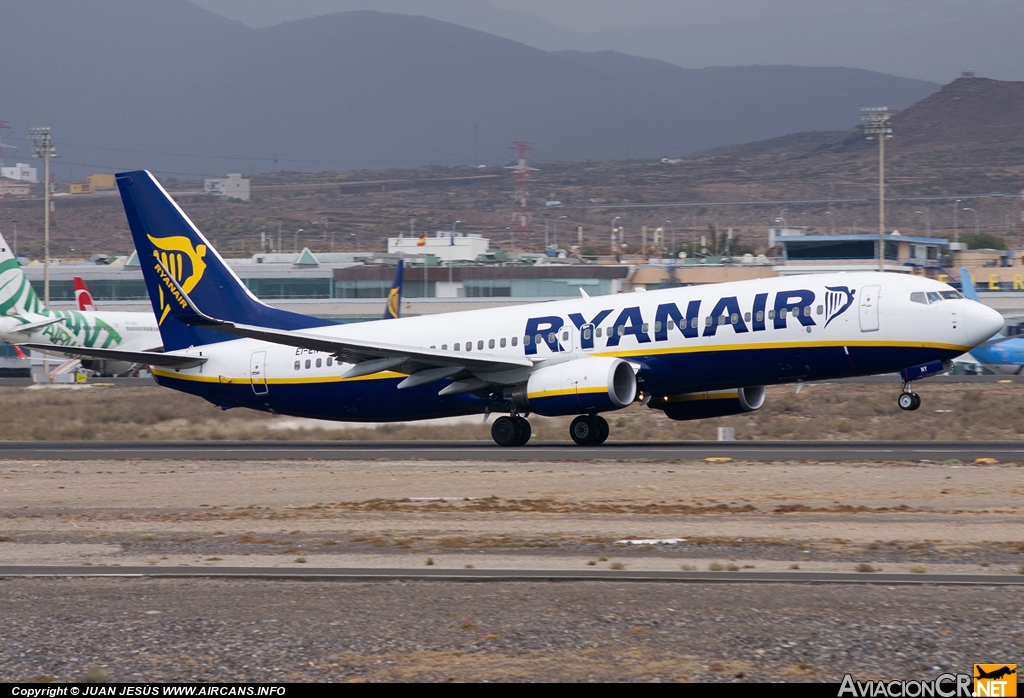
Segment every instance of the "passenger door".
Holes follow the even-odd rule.
[[[859,309],[860,327],[862,332],[870,332],[879,330],[879,314],[878,309],[879,303],[880,289],[879,285],[866,286],[861,289]]]
[[[268,386],[266,376],[266,351],[258,351],[251,354],[250,373],[251,383],[253,390],[256,395],[266,395],[268,392]]]

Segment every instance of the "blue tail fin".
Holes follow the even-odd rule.
[[[403,278],[403,274],[404,260],[399,259],[395,275],[387,299],[387,305],[383,317],[385,319],[400,318],[400,307]]]
[[[280,310],[265,305],[250,292],[190,220],[148,171],[117,173],[116,178],[147,288],[158,322],[165,351],[170,351],[231,340],[231,335],[200,327],[192,327],[178,320],[178,314],[188,315],[192,313],[171,283],[162,276],[171,273],[196,305],[209,315],[236,323],[286,330],[296,330],[335,324],[329,321]]]
[[[967,298],[974,301],[980,302],[978,295],[973,283],[970,272],[967,268],[960,268],[961,289],[962,295]]]

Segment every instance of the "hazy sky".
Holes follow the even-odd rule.
[[[221,15],[258,27],[347,10],[371,10],[421,15],[490,33],[545,50],[614,51],[667,61],[686,68],[747,65],[836,66],[867,69],[890,74],[946,83],[972,68],[979,76],[1007,80],[1024,80],[1019,37],[1024,36],[1024,0],[762,0],[448,0],[190,0]]]

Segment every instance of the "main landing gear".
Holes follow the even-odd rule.
[[[523,446],[531,439],[532,429],[528,420],[522,417],[513,415],[500,417],[493,423],[491,431],[493,440],[500,446],[506,447],[515,446]]]
[[[603,444],[608,437],[610,429],[606,420],[598,415],[583,415],[575,418],[570,427],[570,436],[577,445],[584,446],[595,446]]]
[[[918,409],[921,404],[921,400],[920,396],[912,391],[909,381],[903,383],[903,390],[898,398],[898,404],[901,410],[908,411],[913,411]]]

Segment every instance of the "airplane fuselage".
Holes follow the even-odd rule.
[[[559,301],[503,308],[315,328],[316,335],[333,338],[363,340],[448,351],[458,355],[530,358],[538,368],[591,356],[623,358],[635,367],[643,392],[656,398],[684,393],[895,372],[905,367],[959,356],[992,333],[992,311],[964,298],[944,283],[907,275],[866,272],[774,278]],[[500,406],[500,393],[472,392],[442,396],[437,393],[451,382],[445,379],[403,390],[397,388],[406,375],[386,371],[357,378],[341,377],[351,364],[335,362],[331,354],[225,335],[226,341],[186,350],[208,360],[204,365],[182,370],[153,369],[159,384],[201,396],[223,406],[241,406],[283,414],[346,421],[398,421],[477,413]],[[946,298],[927,306],[910,301],[912,292],[935,292]],[[518,377],[507,375],[499,383],[514,384]],[[523,368],[523,381],[532,369]]]

